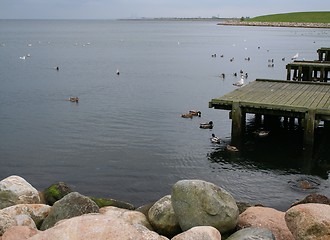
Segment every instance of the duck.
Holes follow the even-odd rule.
[[[237,152],[240,150],[236,149],[238,148],[232,145],[227,145],[226,148],[228,151],[233,152]]]
[[[220,138],[216,136],[214,135],[216,134],[212,134],[212,137],[210,139],[212,143],[215,143],[220,144]]]
[[[210,121],[207,123],[200,123],[200,128],[205,129],[212,129],[213,127],[213,123],[214,122]]]
[[[116,71],[117,76],[118,75],[120,75],[120,72],[118,68]]]
[[[270,131],[262,130],[258,130],[253,132],[256,136],[260,137],[264,137],[268,136]]]
[[[78,103],[79,102],[79,98],[77,97],[71,97],[70,96],[69,101]]]
[[[182,114],[181,117],[184,118],[193,118],[193,114],[191,113],[184,113],[186,114]]]
[[[190,109],[189,114],[192,114],[192,116],[196,116],[201,117],[201,111],[191,110]]]

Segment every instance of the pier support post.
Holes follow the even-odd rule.
[[[304,124],[304,138],[303,142],[304,146],[304,155],[305,159],[312,159],[313,155],[314,138],[315,120],[315,111],[314,109],[312,110],[308,110],[305,115]]]
[[[232,145],[239,147],[241,146],[241,141],[244,129],[245,129],[245,114],[244,114],[242,109],[240,106],[239,102],[233,102],[232,107],[232,131],[231,135],[232,139]]]

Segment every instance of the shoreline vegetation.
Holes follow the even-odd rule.
[[[278,27],[287,27],[310,28],[330,28],[330,12],[294,12],[292,13],[273,14],[269,15],[259,16],[252,18],[248,17],[234,18],[222,18],[214,16],[210,18],[203,18],[199,17],[193,18],[181,18],[177,17],[171,18],[168,17],[154,18],[124,19],[118,19],[124,21],[204,21],[217,22],[217,25],[243,26],[255,26]]]
[[[246,18],[242,17],[241,19],[232,20],[228,20],[217,24],[220,25],[224,25],[247,26],[255,26],[278,27],[288,27],[311,28],[330,28],[330,12],[295,12],[291,13],[275,14],[270,15],[260,16],[252,18]]]

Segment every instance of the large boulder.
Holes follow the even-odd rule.
[[[50,206],[42,204],[19,204],[17,205],[8,207],[0,210],[0,219],[6,219],[7,223],[12,223],[10,224],[6,224],[6,227],[19,225],[20,221],[15,221],[18,219],[23,217],[24,218],[29,220],[30,222],[30,217],[32,219],[34,223],[31,227],[36,227],[34,226],[40,227],[40,226],[42,222],[47,216],[48,215],[50,210]],[[27,219],[25,215],[29,217]],[[28,226],[31,226],[29,222]],[[23,224],[24,226],[24,221]]]
[[[216,240],[221,240],[221,235],[219,231],[215,228],[210,226],[196,226],[198,227],[194,227],[182,233],[177,235],[173,238],[171,240]]]
[[[53,227],[43,232],[39,232],[28,240],[49,240],[68,239],[72,240],[93,239],[130,240],[168,240],[167,238],[159,235],[155,232],[151,231],[143,225],[137,223],[127,222],[125,218],[115,217],[117,213],[113,214],[88,214],[60,221]]]
[[[73,191],[71,189],[66,183],[62,182],[58,182],[58,183],[53,184],[44,190],[44,193],[43,191],[45,201],[47,204],[52,206],[55,202],[63,198],[63,197]]]
[[[274,235],[277,240],[295,240],[292,234],[286,225],[285,218],[285,213],[271,208],[263,207],[250,207],[243,212],[239,217],[238,224],[239,229],[250,227],[256,227],[265,228],[271,231]]]
[[[37,228],[34,221],[33,220],[30,216],[23,214],[12,216],[9,214],[4,214],[0,215],[0,236],[1,236],[10,228],[14,226],[27,226],[34,229],[38,229]]]
[[[267,229],[261,228],[249,227],[240,230],[231,235],[227,240],[276,240],[275,237],[271,231]]]
[[[172,192],[171,196],[173,209],[178,219],[181,229],[184,231],[196,226],[212,226],[219,230],[222,234],[233,230],[236,226],[238,220],[239,212],[235,199],[225,190],[211,183],[200,180],[181,180],[174,184],[172,188]]]
[[[80,194],[76,192],[73,192],[68,194],[64,197],[56,202],[52,207],[49,214],[45,219],[41,226],[40,230],[45,230],[49,228],[54,226],[56,222],[62,220],[89,213],[99,213],[99,208],[96,203],[89,198]]]
[[[168,237],[172,237],[176,235],[181,232],[181,229],[177,218],[174,212],[171,202],[171,197],[172,196],[168,195],[159,200],[149,209],[148,214],[148,218],[150,223],[153,227],[156,232],[160,234]]]
[[[308,203],[310,204],[302,204],[295,206],[291,208],[285,213],[285,217],[286,223],[288,227],[296,239],[311,240],[326,240],[330,239],[330,206],[325,204]]]
[[[0,181],[0,209],[1,209],[18,204],[35,204],[40,203],[40,199],[38,191],[30,184],[24,179],[22,177],[16,176],[10,176]]]

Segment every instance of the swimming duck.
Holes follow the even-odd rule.
[[[79,98],[77,97],[71,97],[70,96],[69,101],[78,103],[79,102]]]
[[[210,139],[212,143],[215,143],[220,144],[220,138],[216,136],[214,135],[216,134],[212,134],[212,137]]]
[[[194,110],[190,110],[189,113],[189,114],[193,114],[191,115],[201,117],[201,112],[199,111]]]
[[[260,137],[264,137],[268,136],[270,131],[260,130],[256,130],[258,131],[253,132],[256,136]]]
[[[239,150],[238,151],[237,147],[231,145],[227,145],[226,148],[228,151],[233,152],[238,152]]]
[[[193,114],[191,113],[184,113],[186,114],[182,114],[181,117],[184,118],[193,118]]]
[[[200,123],[200,128],[205,129],[212,129],[213,127],[213,123],[214,122],[210,121],[207,123]]]

